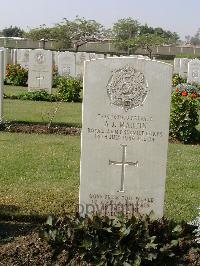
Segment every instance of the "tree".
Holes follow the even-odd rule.
[[[162,37],[157,35],[158,34],[145,34],[147,35],[142,35],[138,36],[132,40],[129,42],[131,42],[130,44],[136,48],[134,49],[142,48],[140,49],[145,49],[149,54],[150,59],[152,56],[152,52],[154,47],[164,44],[166,42],[165,38]]]
[[[129,17],[129,18],[120,19],[114,24],[112,29],[115,47],[120,50],[124,50],[127,51],[128,54],[134,50],[134,47],[132,46],[130,41],[132,40],[138,35],[139,31],[139,25],[140,25],[138,21],[133,19]]]
[[[2,30],[2,35],[5,37],[23,37],[24,33],[24,31],[19,28],[20,27],[14,26],[15,27],[11,26]]]
[[[191,44],[196,45],[200,45],[200,28],[199,28],[194,36],[193,37],[192,36],[190,40]]]
[[[96,40],[100,40],[103,38],[105,30],[103,26],[99,23],[94,20],[87,20],[84,18],[75,17],[77,18],[73,21],[70,21],[65,18],[59,23],[55,24],[53,27],[49,28],[44,25],[43,25],[38,28],[32,29],[27,33],[26,32],[26,37],[30,38],[34,40],[49,39],[53,39],[57,41],[58,42],[58,46],[64,48],[70,48],[74,47],[77,51],[79,47],[85,43],[89,41]]]

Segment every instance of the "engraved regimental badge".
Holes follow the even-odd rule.
[[[40,51],[39,54],[38,52],[35,56],[35,60],[36,58],[37,63],[41,64],[44,63],[45,59],[44,53],[43,55]]]
[[[107,85],[107,91],[111,104],[120,108],[122,108],[126,111],[130,110],[128,109],[133,109],[137,107],[142,105],[145,100],[147,93],[148,85],[146,80],[145,79],[144,74],[138,71],[133,67],[129,65],[114,71]]]

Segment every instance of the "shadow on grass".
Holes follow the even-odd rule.
[[[42,122],[40,121],[36,122],[32,122],[20,120],[16,120],[12,121],[9,121],[4,123],[5,127],[7,125],[27,125],[31,126],[36,125],[48,125],[48,122],[46,121]],[[58,122],[54,123],[53,121],[52,126],[53,127],[73,127],[80,128],[82,127],[81,123],[62,123]]]
[[[2,243],[9,242],[13,241],[15,237],[21,236],[25,236],[29,234],[40,225],[46,221],[47,220],[47,216],[43,216],[35,214],[25,215],[20,214],[21,209],[17,206],[13,205],[0,205],[0,242]]]

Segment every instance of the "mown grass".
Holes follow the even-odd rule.
[[[10,121],[20,122],[35,123],[41,123],[48,124],[53,116],[53,123],[60,123],[65,124],[69,126],[81,127],[81,103],[61,103],[55,102],[33,101],[17,100],[5,99],[3,103],[4,113],[4,120],[9,122]],[[27,88],[23,87],[5,86],[4,92],[8,95],[16,95],[27,91]],[[55,111],[58,106],[57,113]]]
[[[1,145],[0,154],[0,185],[0,214],[25,215],[43,215],[52,214],[57,215],[66,211],[70,212],[74,211],[78,203],[79,179],[80,141],[80,137],[74,137],[55,135],[39,135],[33,134],[29,135],[23,134],[0,133],[0,141]],[[195,146],[176,144],[169,144],[167,176],[166,197],[165,214],[169,217],[178,220],[191,220],[196,214],[195,207],[200,205],[199,199],[200,183],[200,166],[199,162],[200,146]]]
[[[4,120],[9,122],[10,121],[24,122],[35,123],[48,123],[51,119],[51,117],[54,117],[53,122],[56,123],[63,123],[69,126],[74,126],[81,127],[81,103],[62,103],[60,104],[56,102],[39,102],[29,101],[13,100],[5,99],[4,102]],[[58,107],[58,111],[54,114],[56,107]]]

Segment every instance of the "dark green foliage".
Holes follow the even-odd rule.
[[[186,79],[185,79],[180,76],[178,75],[180,74],[174,74],[172,78],[172,84],[174,87],[181,83],[186,83]]]
[[[192,142],[194,141],[197,135],[197,131],[195,127],[198,125],[198,118],[199,120],[198,113],[198,100],[192,96],[194,94],[190,94],[185,91],[180,94],[179,91],[177,91],[172,93],[171,109],[170,120],[170,135],[175,138],[185,143]]]
[[[15,99],[24,100],[39,101],[58,102],[58,101],[67,102],[79,102],[81,101],[80,96],[80,92],[82,88],[81,81],[73,78],[68,78],[56,76],[54,79],[54,85],[56,85],[57,89],[57,93],[55,94],[49,94],[47,91],[43,90],[36,91],[30,92],[26,92],[16,95],[10,95],[4,94],[4,98],[7,99]]]
[[[104,265],[113,266],[146,265],[167,265],[172,266],[182,262],[192,248],[197,250],[197,246],[193,232],[194,227],[184,222],[180,224],[176,224],[172,221],[165,219],[153,220],[149,217],[132,218],[128,220],[121,216],[116,219],[112,220],[107,217],[103,217],[95,216],[92,218],[87,217],[83,218],[78,215],[74,217],[69,217],[62,218],[54,222],[50,216],[44,228],[42,235],[51,245],[55,252],[55,256],[58,256],[63,250],[65,255],[65,259],[67,263],[73,262],[80,263],[86,263],[86,265]]]
[[[2,35],[5,37],[23,37],[24,33],[24,31],[19,28],[20,27],[14,26],[15,27],[11,26],[2,30]]]
[[[58,93],[57,96],[60,100],[68,102],[80,102],[80,93],[82,88],[81,81],[78,80],[73,78],[68,78],[60,77],[58,81],[57,82]]]
[[[41,101],[49,101],[53,102],[57,100],[55,96],[51,94],[50,94],[44,90],[40,90],[40,91],[29,92],[23,93],[18,96],[18,99],[24,100]]]
[[[5,82],[6,84],[10,84],[16,86],[27,86],[28,76],[28,70],[20,66],[19,64],[13,65],[8,64],[6,67],[6,78]]]

